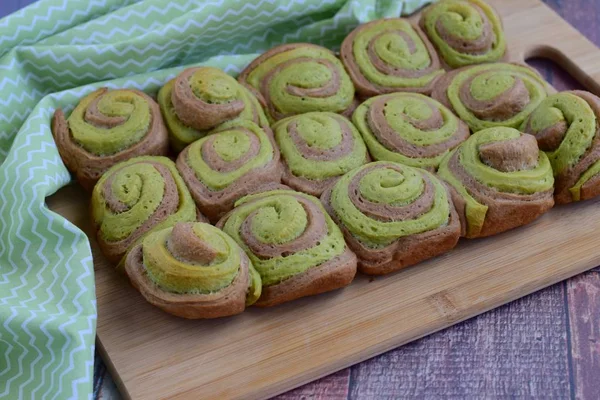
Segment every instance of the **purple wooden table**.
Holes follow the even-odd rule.
[[[280,396],[281,400],[319,399],[424,398],[510,398],[577,399],[600,400],[600,268],[581,275],[440,332],[314,382]],[[543,0],[564,18],[600,47],[600,0]],[[530,60],[558,90],[580,87],[573,79],[554,65],[544,60]],[[111,378],[101,360],[96,357],[94,399],[115,399],[119,397]],[[0,0],[0,16],[5,15],[36,0]]]

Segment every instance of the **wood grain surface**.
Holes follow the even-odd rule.
[[[561,398],[600,399],[600,351],[600,274],[597,270],[586,273],[417,341],[279,396],[283,399],[411,398]],[[600,45],[600,0],[544,0],[558,13],[596,44]],[[537,59],[532,62],[558,90],[572,88],[578,85],[569,75],[544,60]],[[95,398],[110,399],[119,397],[102,361],[98,359],[96,363]],[[34,1],[28,0],[0,0],[0,17]]]

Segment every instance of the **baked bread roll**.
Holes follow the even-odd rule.
[[[257,93],[267,111],[268,116],[273,122],[293,115],[316,111],[327,111],[337,113],[343,113],[355,107],[354,98],[354,87],[340,60],[330,50],[316,45],[301,43],[296,43],[277,46],[258,57],[245,68],[238,77],[239,81]]]
[[[571,91],[555,94],[545,99],[523,124],[522,130],[535,136],[541,150],[545,151],[552,165],[556,181],[555,186],[555,202],[560,204],[589,199],[600,195],[600,98],[588,92],[582,91]]]
[[[171,227],[150,233],[128,253],[125,263],[125,270],[133,285],[148,302],[176,316],[192,319],[225,317],[238,314],[257,300],[261,292],[261,279],[244,252],[229,236],[213,226],[203,223],[178,223]]]
[[[452,69],[469,65],[500,61],[506,58],[507,48],[501,19],[492,6],[481,0],[442,0],[424,9],[420,21],[420,25],[438,51],[445,64]]]
[[[473,135],[465,142],[443,159],[438,171],[439,176],[451,185],[453,199],[460,218],[464,236],[470,238],[490,236],[529,223],[550,209],[554,203],[552,195],[554,181],[550,163],[545,153],[539,150],[535,137],[511,128],[502,127],[483,130]]]
[[[197,67],[186,69],[175,78],[165,84],[158,94],[158,99],[169,133],[171,144],[174,150],[180,151],[189,144],[203,137],[212,129],[225,122],[236,120],[248,120],[264,127],[268,127],[268,122],[260,103],[248,89],[241,85],[233,78],[219,69],[211,67]]]
[[[432,97],[448,107],[461,119],[467,123],[473,132],[492,127],[506,126],[518,129],[523,122],[546,97],[550,88],[540,75],[533,69],[525,65],[506,63],[495,63],[461,68],[447,73],[437,80]]]
[[[328,185],[334,182],[347,172],[367,162],[369,158],[366,147],[359,133],[351,122],[343,116],[334,113],[324,112],[314,112],[286,118],[273,125],[276,140],[281,152],[284,165],[283,182],[296,190],[319,197]]]
[[[373,21],[369,23],[360,25],[349,34],[343,42],[340,50],[341,58],[353,82],[360,97],[365,98],[387,93],[402,91],[431,94],[435,79],[444,73],[439,60],[438,55],[426,36],[418,26],[412,26],[408,20],[400,18]]]
[[[267,133],[251,121],[239,120],[222,125],[207,136],[193,143],[184,149],[177,158],[176,165],[191,193],[198,208],[213,223],[217,222],[222,216],[233,208],[235,201],[249,193],[257,187],[268,182],[280,182],[283,168],[280,162],[280,155],[277,147],[273,145],[272,133]]]
[[[292,300],[333,290],[346,286],[351,283],[355,275],[357,260],[353,252],[349,250],[339,229],[324,210],[317,198],[289,190],[272,190],[247,196],[238,201],[235,208],[216,224],[233,238],[246,252],[262,279],[262,295],[256,303],[257,306],[272,306]]]
[[[420,94],[410,93],[395,93],[371,98],[359,106],[353,114],[353,121],[365,140],[371,154],[375,160],[399,162],[410,166],[423,168],[433,171],[437,168],[443,156],[468,138],[470,134],[468,126],[460,120],[447,108],[439,102]]]
[[[110,169],[103,175],[94,188],[91,199],[91,213],[99,247],[109,261],[116,264],[120,262],[125,254],[146,235],[151,232],[172,226],[178,222],[191,222],[204,219],[197,211],[192,198],[173,162],[165,157],[156,157],[144,156],[134,158],[116,165]]]
[[[331,216],[341,228],[349,247],[354,251],[358,258],[360,271],[367,274],[378,275],[390,273],[446,252],[454,248],[461,234],[460,222],[451,200],[447,187],[433,174],[427,171],[392,162],[374,162],[356,169],[345,175],[322,195],[321,200]]]
[[[91,190],[102,174],[115,164],[137,156],[148,155],[165,155],[168,151],[168,135],[158,106],[153,99],[141,91],[129,89],[110,90],[106,88],[101,88],[83,98],[67,119],[60,108],[55,111],[52,121],[52,132],[61,157],[67,168],[76,175],[77,180],[87,190]]]

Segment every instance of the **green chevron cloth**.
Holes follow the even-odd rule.
[[[310,42],[337,49],[345,35],[359,23],[379,18],[411,13],[429,0],[42,0],[0,21],[0,360],[0,399],[55,399],[92,398],[92,389],[96,310],[93,265],[89,242],[79,229],[47,208],[44,199],[72,181],[60,158],[51,135],[50,120],[55,109],[61,107],[70,112],[79,99],[99,87],[136,88],[153,94],[186,65],[213,65],[235,75],[258,54],[275,45],[290,42]]]

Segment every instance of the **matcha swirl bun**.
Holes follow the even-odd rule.
[[[438,51],[445,64],[451,68],[456,68],[474,64],[500,61],[506,58],[507,48],[501,18],[491,6],[482,0],[443,0],[426,8],[421,16],[420,25]]]
[[[231,237],[211,225],[199,223],[178,223],[171,227],[150,233],[128,253],[125,262],[125,269],[133,285],[148,302],[174,315],[190,319],[213,318],[235,315],[240,313],[257,300],[261,292],[261,278],[244,252]]]
[[[290,190],[276,189],[247,196],[238,201],[235,208],[216,224],[233,238],[246,252],[262,279],[262,293],[255,305],[260,306],[272,306],[292,300],[333,290],[346,286],[352,282],[356,272],[357,257],[349,250],[339,229],[325,211],[317,198]]]
[[[320,196],[327,186],[334,182],[347,172],[367,162],[369,158],[366,147],[359,133],[349,120],[338,114],[326,112],[313,112],[286,118],[273,125],[276,141],[280,148],[284,164],[283,182],[295,189],[316,196]]]
[[[235,120],[249,120],[261,126],[268,126],[268,122],[260,103],[248,89],[241,85],[233,78],[221,70],[213,67],[197,67],[186,69],[174,79],[166,83],[158,93],[158,100],[166,123],[169,130],[171,145],[177,151],[181,151],[184,147],[198,139],[203,137],[212,129],[225,122]]]
[[[417,263],[451,250],[457,243],[461,233],[460,222],[451,200],[447,187],[433,174],[425,170],[391,162],[379,162],[367,164],[348,173],[321,195],[321,199],[326,209],[342,230],[348,244],[358,257],[360,271],[367,274],[380,275],[389,273]]]
[[[240,120],[224,124],[207,136],[191,144],[180,153],[176,161],[177,167],[187,185],[198,208],[211,222],[215,222],[233,208],[235,201],[249,193],[261,185],[272,182],[280,182],[283,168],[281,164],[279,151],[272,141],[271,132],[267,133],[253,122]]]
[[[550,163],[545,153],[539,150],[535,137],[511,128],[501,127],[483,130],[473,135],[459,147],[443,159],[437,174],[451,185],[454,202],[460,217],[464,236],[470,238],[489,236],[529,223],[550,209],[554,204],[552,195],[554,180]]]
[[[460,120],[447,108],[439,102],[420,94],[412,93],[396,93],[374,97],[361,104],[353,114],[353,122],[361,133],[374,159],[382,161],[390,161],[402,163],[410,166],[423,168],[433,171],[437,168],[443,156],[468,138],[470,134],[468,126]]]
[[[340,50],[341,58],[354,84],[359,95],[364,98],[391,92],[404,91],[430,94],[433,88],[433,84],[436,78],[444,73],[437,54],[430,42],[420,28],[411,25],[410,21],[400,18],[373,21],[359,26],[348,35],[343,42]]]
[[[152,98],[140,91],[127,89],[112,90],[101,88],[83,98],[67,119],[60,108],[55,111],[52,121],[52,132],[61,157],[67,168],[76,175],[77,180],[86,190],[91,190],[102,174],[115,164],[137,156],[148,155],[165,155],[168,151],[168,135],[158,106]]]
[[[242,71],[238,78],[240,82],[258,93],[263,102],[268,115],[273,122],[289,116],[315,111],[326,111],[338,113],[345,113],[354,106],[354,87],[342,64],[330,50],[316,45],[299,43],[276,46],[257,58]]]
[[[600,195],[600,98],[588,92],[582,91],[573,91],[560,93],[547,97],[523,124],[522,130],[535,136],[541,150],[545,151],[552,165],[556,181],[555,188],[555,201],[560,204],[589,199]]]
[[[461,119],[467,123],[473,132],[492,127],[506,126],[518,129],[531,112],[546,98],[550,87],[535,70],[525,65],[506,63],[495,63],[461,68],[447,73],[437,80],[432,97],[448,107]]]
[[[191,196],[173,162],[165,157],[142,156],[134,158],[116,165],[110,169],[103,175],[94,188],[91,199],[91,209],[93,222],[100,249],[109,261],[116,264],[120,262],[125,254],[146,235],[151,232],[172,226],[178,222],[191,222],[204,219],[197,211]]]

